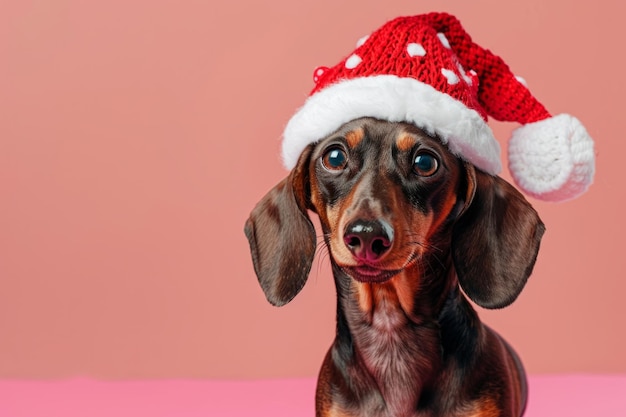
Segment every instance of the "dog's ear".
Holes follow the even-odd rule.
[[[302,154],[296,166],[287,177],[266,194],[252,211],[245,225],[244,231],[248,239],[254,268],[260,284],[269,302],[276,306],[281,306],[292,300],[300,291],[306,282],[314,258],[316,243],[315,229],[307,213],[310,197],[308,166],[312,146],[308,146]]]
[[[538,252],[541,238],[545,229],[537,213],[520,192],[500,177],[488,175],[467,164],[468,191],[465,208],[453,227],[452,253],[454,263],[461,286],[467,295],[480,306],[487,308],[502,308],[513,302],[522,290],[534,266]]]

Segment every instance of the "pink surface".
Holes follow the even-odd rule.
[[[315,379],[260,380],[256,381],[174,381],[170,380],[150,381],[107,382],[82,379],[63,381],[0,381],[0,417],[20,417],[129,416],[173,417],[200,416],[238,417],[263,416],[282,417],[313,416]],[[526,417],[582,416],[623,417],[626,413],[626,375],[612,376],[571,375],[567,376],[534,376],[530,378],[531,395]]]

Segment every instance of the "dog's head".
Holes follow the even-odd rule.
[[[524,286],[533,268],[544,228],[536,212],[518,191],[501,178],[485,174],[452,154],[443,143],[410,124],[385,122],[369,118],[363,118],[347,123],[334,133],[305,149],[292,172],[257,204],[245,226],[256,274],[268,300],[275,305],[284,305],[296,296],[306,282],[315,253],[316,243],[315,230],[308,215],[308,210],[317,213],[334,264],[354,280],[379,284],[391,279],[401,271],[413,266],[434,250],[439,257],[451,256],[460,283],[466,294],[476,303],[487,308],[501,308],[514,301]]]

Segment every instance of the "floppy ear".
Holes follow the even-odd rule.
[[[260,284],[269,302],[274,305],[281,306],[289,302],[300,292],[307,280],[315,253],[316,241],[315,230],[307,213],[307,208],[309,204],[308,163],[312,147],[308,147],[301,156],[298,163],[288,176],[265,195],[252,211],[245,225],[244,231],[248,239],[254,268]]]
[[[452,251],[453,260],[461,286],[467,295],[480,306],[487,308],[502,308],[512,303],[520,293],[534,267],[541,239],[545,229],[537,213],[519,191],[499,177],[488,175],[467,164],[468,188],[468,197],[465,210],[457,221],[453,228]]]

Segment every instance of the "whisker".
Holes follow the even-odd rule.
[[[436,272],[433,266],[430,261],[431,258],[438,263],[438,266],[445,267],[444,261],[439,255],[443,255],[444,251],[443,249],[435,245],[421,241],[423,237],[411,230],[404,230],[405,234],[409,240],[405,243],[408,245],[414,245],[419,247],[427,251],[429,255],[427,258],[420,258],[420,268],[427,267],[430,272],[432,273]]]
[[[426,258],[432,258],[437,261],[437,262],[441,267],[445,267],[445,265],[443,261],[438,254],[438,253],[442,253],[443,251],[435,246],[422,243],[423,242],[414,241],[416,242],[407,242],[408,244],[412,244],[418,246],[419,246],[429,251],[428,257]]]
[[[316,247],[317,261],[317,267],[316,274],[319,276],[322,266],[326,260],[330,258],[330,250],[327,245],[325,240],[318,237],[319,242]]]

